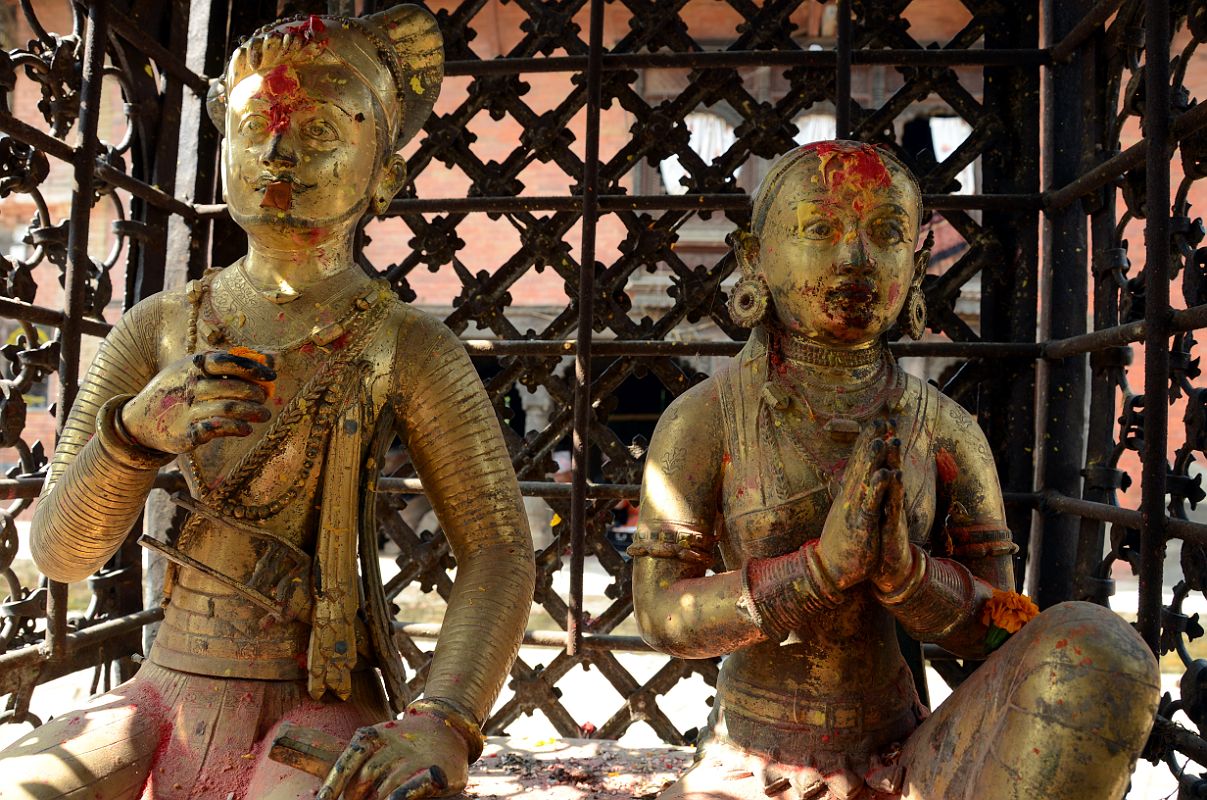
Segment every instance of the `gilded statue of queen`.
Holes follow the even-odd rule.
[[[239,47],[209,99],[210,115],[225,134],[221,151],[223,182],[231,216],[248,234],[249,252],[236,263],[186,286],[150,297],[126,313],[100,348],[65,425],[33,523],[32,549],[40,569],[55,581],[81,581],[105,562],[127,536],[161,467],[178,462],[190,489],[176,501],[192,511],[176,543],[149,543],[170,561],[163,621],[146,661],[133,679],[76,712],[59,716],[0,754],[2,798],[198,799],[413,798],[460,791],[483,744],[480,728],[510,668],[525,626],[534,582],[532,545],[517,485],[495,414],[463,347],[446,326],[397,300],[384,282],[369,278],[352,257],[354,232],[366,212],[383,210],[405,181],[405,163],[396,151],[419,130],[436,100],[443,74],[442,38],[430,14],[412,5],[360,18],[316,16],[269,25]],[[403,441],[457,557],[458,571],[422,698],[409,703],[377,564],[374,497],[383,451],[396,434]],[[350,742],[325,780],[269,758],[271,742],[287,722]]]
[[[1084,603],[1062,603],[1028,621],[1030,602],[1013,591],[1012,544],[992,454],[976,421],[955,402],[897,367],[884,341],[895,324],[916,338],[924,331],[926,308],[920,291],[930,249],[916,249],[922,210],[918,181],[889,150],[836,140],[798,147],[776,161],[754,198],[751,229],[732,238],[742,275],[729,300],[734,320],[754,329],[746,346],[731,363],[678,398],[660,419],[647,456],[634,554],[634,606],[643,637],[658,650],[686,658],[723,656],[714,707],[694,764],[659,800],[889,800],[1119,800],[1153,721],[1160,686],[1156,660],[1133,629],[1107,609]],[[897,623],[916,640],[936,643],[963,658],[989,658],[932,714],[922,705],[897,640]],[[724,563],[708,575],[716,547]]]

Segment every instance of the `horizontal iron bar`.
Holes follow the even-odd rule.
[[[1079,47],[1123,4],[1124,0],[1100,0],[1100,2],[1088,11],[1084,17],[1057,43],[1050,49],[1050,56],[1053,63],[1060,64],[1068,62]]]
[[[9,112],[0,110],[0,133],[4,133],[29,146],[35,148],[64,162],[72,162],[76,155],[75,148],[65,142],[37,129],[14,116]]]
[[[555,499],[569,499],[571,495],[571,484],[548,481],[519,481],[520,493],[525,496]],[[613,499],[638,499],[640,494],[640,484],[609,484],[587,483],[587,493],[589,497]],[[380,478],[376,486],[380,493],[398,494],[420,494],[424,492],[422,482],[416,478]]]
[[[1143,525],[1143,516],[1140,511],[1070,497],[1051,490],[1046,490],[1041,493],[1039,509],[1043,511],[1061,513],[1121,525],[1139,530]],[[1172,537],[1198,544],[1207,544],[1207,525],[1167,516],[1166,521],[1167,529]]]
[[[1059,359],[1116,346],[1120,346],[1144,340],[1146,336],[1147,328],[1143,320],[1132,322],[1046,343],[1043,347],[1044,358]],[[1171,331],[1176,332],[1183,332],[1207,327],[1207,303],[1182,310],[1172,310],[1171,315]]]
[[[50,663],[47,650],[41,643],[0,654],[0,696],[12,693],[22,686],[22,672],[38,670],[37,683],[41,684],[59,677],[100,664],[120,655],[108,652],[105,646],[108,642],[138,631],[144,626],[160,621],[163,617],[163,608],[154,607],[93,625],[82,630],[69,633],[65,636],[66,658]]]
[[[62,327],[65,323],[65,314],[61,311],[31,304],[16,299],[0,297],[0,317],[21,320],[47,326]],[[89,318],[82,318],[79,323],[81,332],[92,336],[103,337],[112,329],[111,325],[105,322]]]
[[[108,13],[108,24],[117,34],[135,46],[140,52],[149,57],[168,75],[176,79],[193,90],[199,97],[206,98],[209,88],[209,80],[191,70],[174,54],[152,37],[148,35],[132,20],[116,8],[111,7]],[[83,5],[77,1],[77,5]]]
[[[626,340],[605,339],[592,342],[593,355],[639,357],[700,356],[729,356],[739,352],[744,343],[736,341],[694,341]],[[889,346],[892,353],[899,358],[914,357],[958,357],[1037,358],[1043,349],[1039,343],[925,341],[921,342],[892,342]],[[571,356],[577,353],[577,340],[493,340],[476,339],[462,341],[472,356]]]
[[[655,53],[604,53],[602,65],[605,71],[652,69],[713,69],[767,66],[834,68],[837,62],[837,52],[833,50],[802,50],[789,50],[661,52]],[[851,62],[856,65],[883,65],[927,67],[982,66],[1033,67],[1051,64],[1051,54],[1045,49],[885,49],[851,50]],[[445,66],[445,75],[474,77],[530,73],[582,72],[586,69],[587,55],[577,56],[524,57],[448,61]]]
[[[656,652],[641,637],[609,634],[586,634],[582,637],[584,646],[589,649],[604,650],[620,652]],[[529,630],[524,633],[522,643],[528,646],[551,648],[565,648],[567,643],[567,635],[566,631]],[[395,631],[416,638],[433,640],[437,639],[441,631],[441,623],[395,622],[391,624]]]
[[[558,196],[437,198],[404,198],[393,200],[383,216],[396,216],[406,213],[510,213],[545,211],[577,211],[582,209],[582,197],[573,195]],[[599,211],[624,211],[667,210],[700,211],[749,210],[751,197],[744,193],[693,193],[680,195],[598,195]],[[1038,194],[988,194],[974,195],[924,194],[923,205],[930,210],[1040,210],[1043,198]],[[220,212],[207,205],[205,213],[216,215]]]
[[[1109,184],[1125,173],[1136,169],[1143,165],[1147,157],[1148,139],[1141,140],[1062,187],[1043,193],[1044,208],[1049,211],[1058,210],[1081,198],[1094,192]],[[1207,103],[1200,103],[1178,116],[1170,126],[1169,135],[1171,146],[1207,124]]]
[[[158,188],[122,172],[103,162],[98,160],[95,173],[99,178],[129,192],[133,195],[159,208],[179,215],[191,220],[197,219],[197,213],[193,206],[178,199]]]

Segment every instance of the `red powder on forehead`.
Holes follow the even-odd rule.
[[[859,215],[869,210],[872,192],[891,187],[891,176],[877,148],[871,145],[830,142],[817,142],[806,146],[806,151],[816,152],[820,160],[819,169],[821,183],[829,192],[833,201],[841,205],[848,205]]]
[[[288,129],[294,112],[311,107],[312,102],[302,89],[296,77],[290,73],[288,66],[282,64],[272,69],[264,78],[264,88],[254,96],[270,102],[267,110],[268,122],[268,132],[272,134],[285,133]]]

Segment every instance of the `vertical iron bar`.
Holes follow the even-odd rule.
[[[1145,56],[1146,101],[1143,128],[1150,145],[1147,152],[1145,290],[1145,340],[1144,433],[1141,511],[1142,515],[1138,629],[1154,652],[1158,652],[1161,610],[1162,570],[1166,538],[1166,497],[1167,457],[1170,312],[1169,303],[1170,258],[1169,227],[1170,210],[1169,133],[1170,30],[1168,0],[1148,0],[1146,17]]]
[[[835,86],[836,92],[836,102],[836,139],[847,139],[851,132],[851,50],[852,24],[850,0],[839,0],[837,10],[837,60]]]
[[[93,171],[98,151],[97,132],[103,67],[108,33],[107,4],[104,0],[92,0],[88,6],[88,23],[85,44],[79,119],[79,143],[74,164],[74,186],[68,236],[68,263],[64,284],[65,306],[64,322],[60,330],[59,391],[56,414],[56,438],[61,433],[78,390],[81,334],[80,325],[83,316],[85,288],[90,264],[88,250],[90,214],[94,199]],[[51,581],[47,608],[49,655],[53,660],[65,656],[67,585]]]
[[[1038,328],[1039,218],[1035,210],[1018,209],[984,214],[982,224],[1001,247],[1001,268],[981,271],[981,335],[989,341],[1034,342]],[[1000,131],[982,156],[982,193],[1034,193],[1040,189],[1040,69],[996,66],[984,69],[984,100],[986,112],[1002,121]],[[1035,479],[1035,363],[1002,362],[981,388],[976,405],[977,418],[992,448],[1004,493],[1030,493]],[[1016,13],[1005,15],[984,31],[986,48],[1036,49],[1039,45],[1040,0],[1015,3]],[[1006,506],[1006,523],[1020,549],[1015,564],[1016,585],[1021,585],[1029,546],[1032,509],[1020,503]]]
[[[1110,352],[1091,355],[1089,426],[1087,430],[1086,466],[1099,476],[1085,487],[1083,500],[1108,504],[1114,495],[1103,483],[1103,470],[1109,468],[1115,444],[1113,426],[1116,415],[1116,398],[1121,367],[1115,366],[1108,360]],[[1093,324],[1096,331],[1119,324],[1118,291],[1114,274],[1106,269],[1113,248],[1117,247],[1115,232],[1117,191],[1114,185],[1109,185],[1095,194],[1097,204],[1091,214],[1090,220],[1093,285]],[[1104,24],[1100,22],[1081,46],[1092,49],[1096,80],[1095,110],[1091,125],[1098,138],[1096,149],[1100,161],[1112,150],[1117,138],[1114,122],[1118,83],[1114,76],[1122,73],[1121,55],[1104,46]],[[1099,574],[1104,557],[1105,523],[1084,517],[1081,521],[1076,561],[1075,599],[1106,604],[1114,589],[1109,576]]]
[[[1036,444],[1043,464],[1037,472],[1043,488],[1080,498],[1085,447],[1087,363],[1085,354],[1039,365],[1043,430]],[[1086,170],[1093,153],[1094,133],[1088,123],[1093,114],[1093,62],[1081,49],[1066,63],[1051,67],[1045,93],[1045,173],[1048,187],[1065,185]],[[1049,213],[1045,228],[1046,270],[1049,280],[1044,296],[1045,307],[1040,326],[1045,339],[1063,338],[1086,333],[1088,308],[1087,217],[1081,202]],[[1079,520],[1074,516],[1046,513],[1039,516],[1031,544],[1032,562],[1028,588],[1041,609],[1072,598]],[[1051,0],[1046,4],[1047,42],[1057,41],[1074,28],[1094,4],[1089,0]]]
[[[585,552],[586,494],[589,448],[588,436],[591,417],[591,351],[593,323],[596,229],[598,210],[598,175],[604,6],[603,0],[591,0],[588,62],[586,75],[587,105],[585,156],[583,172],[583,221],[578,303],[579,311],[577,330],[578,346],[575,363],[575,382],[572,454],[571,551],[570,599],[567,623],[567,653],[576,656],[582,645],[584,556]]]

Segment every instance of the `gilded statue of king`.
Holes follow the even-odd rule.
[[[431,15],[412,5],[358,18],[316,16],[269,24],[240,45],[209,98],[210,115],[224,133],[221,174],[231,216],[249,235],[247,256],[186,286],[147,298],[125,314],[101,347],[65,425],[33,523],[32,548],[39,567],[54,581],[82,581],[114,554],[139,515],[159,468],[178,463],[190,490],[176,500],[192,512],[176,543],[149,543],[170,562],[162,626],[136,677],[75,713],[63,714],[0,753],[0,798],[200,799],[255,800],[313,797],[377,800],[458,792],[483,745],[480,728],[508,673],[526,623],[534,581],[532,545],[516,479],[492,407],[461,343],[443,324],[399,301],[383,281],[370,278],[353,259],[353,235],[366,212],[383,210],[405,181],[405,163],[396,151],[419,130],[436,100],[443,74],[442,38]],[[396,435],[405,445],[455,553],[458,571],[422,698],[409,704],[377,564],[374,498],[384,451]],[[287,723],[350,742],[325,779],[269,758],[270,744]]]
[[[685,658],[723,656],[715,704],[694,765],[659,800],[1096,800],[1121,798],[1154,716],[1160,686],[1156,660],[1137,634],[1110,610],[1086,603],[1062,603],[1033,618],[1031,602],[1014,593],[1013,546],[991,450],[972,416],[934,387],[900,370],[885,344],[895,326],[917,338],[924,331],[926,308],[920,291],[930,249],[917,246],[923,199],[915,177],[891,151],[851,141],[806,144],[775,162],[754,198],[751,228],[732,238],[742,275],[729,300],[734,320],[754,330],[738,357],[677,399],[660,419],[648,451],[634,546],[634,609],[642,634],[656,649]],[[988,658],[933,714],[921,704],[898,642],[897,626],[918,641],[937,643],[962,658]],[[710,574],[716,549],[722,564]]]

